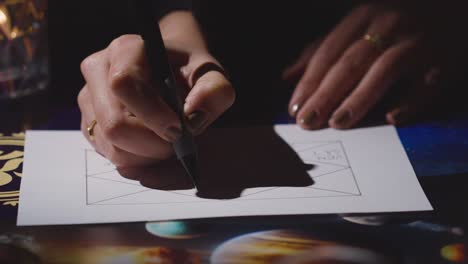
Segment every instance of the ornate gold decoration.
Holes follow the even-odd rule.
[[[24,133],[14,133],[9,136],[0,134],[0,165],[0,175],[0,187],[8,186],[14,179],[16,177],[22,177],[22,173],[19,168],[23,161],[24,154],[23,150],[25,137]],[[4,205],[17,206],[19,198],[19,190],[11,190],[9,191],[0,191],[0,203]],[[18,148],[6,153],[3,146],[18,146]]]

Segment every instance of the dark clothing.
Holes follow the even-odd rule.
[[[307,44],[318,37],[323,36],[346,14],[353,5],[353,1],[223,1],[213,1],[199,0],[194,3],[194,11],[206,34],[211,51],[221,62],[229,73],[237,93],[236,102],[224,119],[246,121],[250,124],[258,124],[271,122],[279,112],[285,112],[293,86],[281,80],[281,73],[287,65],[292,64]]]

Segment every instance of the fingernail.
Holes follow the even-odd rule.
[[[182,136],[182,132],[180,127],[174,126],[170,126],[172,127],[167,128],[164,135],[167,141],[174,142]]]
[[[300,119],[300,123],[309,127],[313,127],[317,125],[318,120],[318,116],[317,112],[314,111],[312,112],[304,117],[305,118]]]
[[[406,121],[407,117],[407,111],[404,110],[406,109],[401,109],[397,111],[392,115],[392,119],[393,119],[395,124],[400,124]]]
[[[203,128],[206,124],[207,119],[206,117],[206,113],[205,113],[201,111],[195,111],[187,116],[188,124],[191,130],[196,132]]]
[[[291,108],[291,112],[294,117],[297,113],[299,109],[299,104],[298,103],[294,104]]]
[[[340,111],[334,114],[331,119],[330,122],[336,126],[341,127],[345,127],[350,124],[349,123],[351,120],[351,112],[348,110],[342,110],[344,111]]]

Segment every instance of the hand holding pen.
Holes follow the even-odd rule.
[[[81,129],[97,151],[107,158],[118,167],[125,167],[149,164],[171,157],[173,153],[172,142],[176,142],[182,134],[181,122],[178,116],[161,96],[162,88],[159,83],[151,81],[143,41],[139,35],[125,35],[116,39],[106,48],[87,57],[81,64],[82,73],[86,82],[78,97],[79,106],[82,113]],[[199,134],[228,108],[232,105],[235,95],[231,85],[222,72],[218,62],[210,55],[194,18],[188,11],[176,11],[165,16],[159,23],[175,78],[187,94],[183,101],[183,115],[187,118],[188,129],[194,134]]]

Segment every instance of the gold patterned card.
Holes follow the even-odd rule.
[[[24,152],[24,143],[25,137],[24,133],[12,134],[0,134],[0,214],[4,217],[10,214],[16,215],[16,213],[19,197],[19,190],[22,174],[22,167]]]

